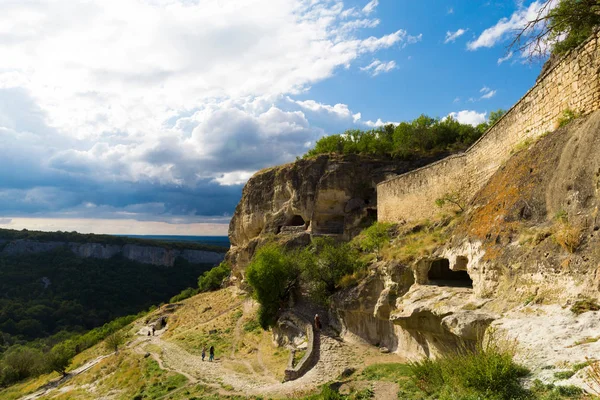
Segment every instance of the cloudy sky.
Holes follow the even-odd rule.
[[[511,107],[534,82],[541,66],[524,63],[523,55],[505,52],[510,35],[540,6],[536,1],[406,0],[0,0],[0,227],[109,233],[170,234],[225,234],[244,182],[258,169],[291,161],[306,151],[317,138],[353,127],[368,128],[384,123],[412,119],[423,113],[440,117],[451,115],[466,123],[480,123],[491,110]]]

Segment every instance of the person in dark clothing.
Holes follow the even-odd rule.
[[[156,335],[155,334],[155,326],[152,326],[152,336]]]
[[[209,350],[209,361],[213,361],[214,359],[214,350],[215,352],[214,346],[211,346]]]
[[[318,314],[316,314],[314,318],[314,326],[316,330],[320,330],[321,329],[321,325],[320,318]]]
[[[206,352],[206,346],[203,346],[201,355],[202,359],[203,362],[205,360]]]

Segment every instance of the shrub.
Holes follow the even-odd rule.
[[[260,304],[258,315],[260,324],[264,329],[274,324],[279,309],[283,307],[286,301],[299,282],[300,276],[300,270],[297,258],[293,256],[295,252],[287,252],[282,247],[275,244],[268,244],[258,249],[251,262],[246,270],[246,277],[248,282],[254,291],[253,295]]]
[[[361,232],[357,237],[353,239],[353,244],[364,252],[372,252],[381,250],[390,241],[391,237],[390,233],[395,226],[395,224],[379,222],[375,222],[375,223]]]
[[[567,110],[564,110],[561,117],[559,117],[558,122],[558,126],[561,127],[565,126],[578,117],[578,114],[573,111],[569,109],[565,109]]]
[[[465,201],[464,196],[461,192],[457,191],[452,192],[448,192],[441,197],[436,199],[435,202],[436,206],[443,208],[446,204],[450,204],[454,206],[459,208],[460,212],[464,212],[465,205]]]
[[[441,399],[456,398],[457,393],[461,393],[460,398],[511,399],[524,398],[527,393],[520,383],[520,379],[528,373],[526,369],[513,361],[514,351],[498,344],[493,339],[484,344],[473,346],[459,346],[459,349],[434,360],[427,359],[409,364],[413,381],[419,388],[429,394],[434,394]]]
[[[169,303],[175,303],[184,300],[193,296],[197,294],[199,290],[197,289],[191,288],[187,288],[183,290],[183,291],[176,295],[172,297],[169,301]]]
[[[587,374],[585,379],[591,388],[595,395],[600,396],[600,381],[600,361],[595,361],[587,360],[590,364]]]
[[[231,274],[231,269],[226,262],[222,262],[217,266],[208,271],[203,273],[198,280],[198,287],[201,292],[213,291],[221,288],[225,279]]]
[[[109,351],[119,352],[118,351],[118,347],[124,343],[125,341],[125,336],[122,331],[117,331],[112,333],[105,338],[105,348]]]
[[[60,343],[52,348],[50,352],[46,354],[46,361],[47,367],[49,371],[55,371],[63,375],[65,375],[66,368],[70,365],[72,357],[76,356],[75,355],[75,350],[67,343]]]
[[[554,237],[557,243],[567,251],[570,253],[575,253],[580,245],[583,238],[582,233],[582,229],[569,223],[563,223],[557,227],[555,232]]]
[[[312,299],[322,304],[327,303],[329,298],[340,286],[340,282],[344,276],[352,274],[364,266],[359,259],[358,252],[347,243],[338,243],[330,238],[316,238],[309,249],[305,250],[301,253],[299,258],[302,271],[302,278],[308,289],[309,295]]]
[[[579,300],[574,303],[570,310],[575,314],[578,315],[590,311],[596,311],[600,310],[600,305],[593,299],[582,299],[584,300]]]

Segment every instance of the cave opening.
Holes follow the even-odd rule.
[[[299,215],[294,215],[288,222],[286,225],[287,226],[305,226],[305,220]]]
[[[463,270],[457,271],[450,270],[450,264],[448,259],[439,259],[431,262],[431,265],[428,272],[428,280],[430,285],[443,286],[462,287],[473,288],[473,282],[467,271]]]

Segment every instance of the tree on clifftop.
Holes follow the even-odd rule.
[[[515,37],[509,46],[508,51],[517,51],[527,54],[531,60],[544,57],[550,52],[554,55],[559,56],[576,47],[591,35],[595,27],[600,26],[600,0],[545,0],[539,8],[534,18],[530,20],[516,33]]]

